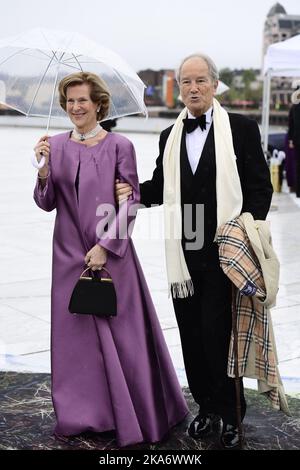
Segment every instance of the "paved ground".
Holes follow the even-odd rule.
[[[45,450],[50,449],[85,449],[108,450],[117,448],[113,433],[97,434],[87,433],[61,441],[56,439],[52,434],[55,419],[50,394],[50,374],[27,374],[7,372],[0,374],[0,450],[21,449]],[[271,409],[266,398],[258,396],[257,392],[246,390],[246,395],[248,407],[245,423],[246,441],[245,450],[293,450],[300,449],[300,399],[288,397],[289,404],[293,417],[288,417],[281,413]],[[189,437],[186,431],[188,424],[197,411],[188,389],[183,389],[192,414],[184,422],[172,430],[162,443],[155,445],[144,445],[131,446],[130,449],[154,449],[158,450],[183,449],[207,449],[211,450],[220,448],[217,436],[203,441],[196,441]]]

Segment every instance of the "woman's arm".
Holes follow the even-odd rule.
[[[99,245],[116,255],[122,257],[125,255],[130,237],[133,229],[133,226],[140,199],[139,183],[138,181],[135,151],[132,143],[126,139],[119,144],[118,149],[118,155],[116,173],[116,178],[124,182],[129,183],[132,188],[132,194],[127,200],[116,206],[116,216],[109,222],[107,230],[99,235],[98,232],[99,241]]]
[[[48,140],[48,136],[43,136],[36,145],[34,149],[36,157],[39,162],[41,159],[41,151],[45,159],[45,165],[38,172],[36,185],[34,191],[34,199],[37,205],[42,209],[48,212],[52,211],[56,207],[55,192],[51,172],[50,147]]]

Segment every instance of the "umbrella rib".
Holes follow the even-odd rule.
[[[76,65],[72,65],[65,62],[61,62],[61,64],[65,65],[66,67],[79,71],[77,70],[81,70],[82,72],[81,66],[79,69]]]
[[[2,65],[10,59],[15,56],[24,52],[25,51],[29,50],[31,48],[24,48],[23,50],[17,51],[15,52],[11,55],[5,59],[1,62],[0,61],[0,65]]]
[[[98,60],[93,60],[95,61],[89,60],[85,60],[87,61],[82,61],[79,63],[84,64],[99,64],[102,63]]]
[[[69,53],[73,56],[65,59],[64,59],[63,63],[65,63],[65,65],[68,61],[73,60],[73,57],[78,63],[77,58],[82,56],[82,54],[75,55],[75,54],[71,52]]]
[[[75,68],[73,69],[78,70],[78,68],[83,72],[83,70],[80,63],[77,59],[78,56],[79,57],[83,54],[79,54],[76,58],[76,56],[71,52],[72,57],[70,57],[60,62],[64,65],[66,65],[66,67]],[[72,64],[68,63],[74,58],[78,66],[77,68],[75,65],[71,63]]]
[[[53,53],[52,59],[55,58],[58,64],[59,63],[63,63],[61,62],[61,58],[59,59],[57,56],[57,51],[53,51],[52,49],[52,55]],[[61,56],[62,58],[65,52],[63,52],[62,56]]]
[[[28,115],[30,114],[31,110],[37,95],[40,89],[42,83],[48,71],[53,60],[55,56],[55,52],[51,51],[53,52],[53,55],[45,70],[43,75],[40,80],[38,86],[36,90],[33,98],[28,111],[27,114]]]
[[[78,70],[78,67],[74,64],[73,63],[71,64],[66,61],[60,61],[60,60],[56,58],[56,63],[55,61],[53,65],[52,63],[52,67],[54,64],[54,66],[58,63],[64,65],[69,68],[71,68],[77,70]],[[80,71],[81,69],[80,65],[79,63]],[[54,52],[55,58],[56,56]]]
[[[48,39],[48,38],[43,30],[41,30],[41,33],[45,40],[48,44],[49,45],[49,49],[51,50],[53,55],[56,59],[56,61],[57,59],[59,63],[60,61],[60,59],[59,61],[56,55],[56,51],[53,51],[52,45],[51,44],[49,40]],[[64,54],[63,52],[63,54],[62,57]],[[49,58],[51,57],[50,55]],[[53,57],[52,58],[53,60]]]
[[[53,52],[53,44],[51,45],[50,41],[49,41],[47,36],[43,30],[42,29],[40,30],[41,34],[48,45],[49,46],[49,50],[52,50],[52,52],[55,56],[55,52]]]
[[[59,66],[62,62],[61,61],[65,53],[62,53],[61,57],[60,57],[57,65],[57,69],[56,73],[55,80],[52,92],[50,107],[48,119],[47,126],[47,134],[49,129],[50,124],[51,114],[53,106],[54,99],[56,87],[57,81],[58,80]]]
[[[44,55],[49,59],[51,59],[51,55],[46,53],[44,50],[38,49],[37,50]],[[54,54],[55,56],[55,53],[56,52],[52,51],[52,59]]]
[[[115,72],[118,76],[120,80],[127,89],[130,94],[132,98],[135,103],[135,104],[139,105],[139,104],[133,93],[131,89],[123,78],[118,71],[119,70],[114,69]]]
[[[80,69],[83,73],[83,70],[81,66],[81,65],[77,59],[77,58],[72,52],[72,55],[80,68]]]

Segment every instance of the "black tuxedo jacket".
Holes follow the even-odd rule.
[[[185,205],[188,204],[192,210],[193,222],[193,229],[196,229],[196,204],[204,204],[204,244],[202,248],[195,251],[186,248],[186,242],[191,240],[185,236],[184,226],[183,230],[182,243],[187,264],[190,270],[216,269],[219,262],[217,244],[213,242],[217,224],[216,179],[215,147],[214,142],[214,129],[212,124],[196,171],[193,175],[188,159],[185,142],[185,131],[182,136],[180,157],[181,173],[181,200],[183,215],[182,219],[184,223],[184,215]],[[237,166],[243,194],[243,205],[242,212],[250,212],[254,218],[262,220],[266,218],[270,205],[273,191],[271,183],[269,170],[263,154],[258,126],[256,122],[238,114],[229,114]],[[163,155],[167,139],[171,131],[172,125],[161,133],[159,143],[159,155],[156,161],[156,166],[151,180],[145,182],[140,185],[141,195],[141,203],[148,207],[154,204],[163,204]]]

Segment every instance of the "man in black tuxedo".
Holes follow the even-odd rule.
[[[217,429],[221,417],[223,421],[221,441],[225,448],[235,448],[238,444],[238,435],[236,409],[236,399],[234,379],[227,377],[227,363],[231,329],[231,283],[220,268],[217,245],[214,241],[217,225],[216,168],[213,105],[213,99],[218,83],[218,72],[212,60],[205,55],[193,55],[183,60],[178,72],[178,81],[182,100],[188,111],[188,119],[185,119],[180,152],[180,183],[182,212],[187,204],[192,208],[193,228],[197,227],[196,210],[197,205],[204,205],[204,243],[202,248],[195,250],[187,250],[187,242],[191,242],[182,231],[182,246],[185,259],[194,287],[194,295],[182,298],[172,298],[179,329],[186,372],[190,390],[195,400],[199,405],[199,412],[189,427],[189,434],[196,439],[200,439]],[[265,219],[269,209],[273,192],[268,169],[261,146],[260,134],[256,122],[237,114],[229,114],[236,163],[243,196],[242,212],[250,212],[255,219]],[[141,184],[141,203],[148,207],[154,204],[162,204],[164,183],[163,166],[163,159],[166,143],[173,126],[161,132],[159,143],[159,153],[152,179]],[[130,187],[124,183],[116,185],[116,192],[119,202],[130,194]],[[246,407],[242,379],[240,380],[242,419],[245,415]]]

